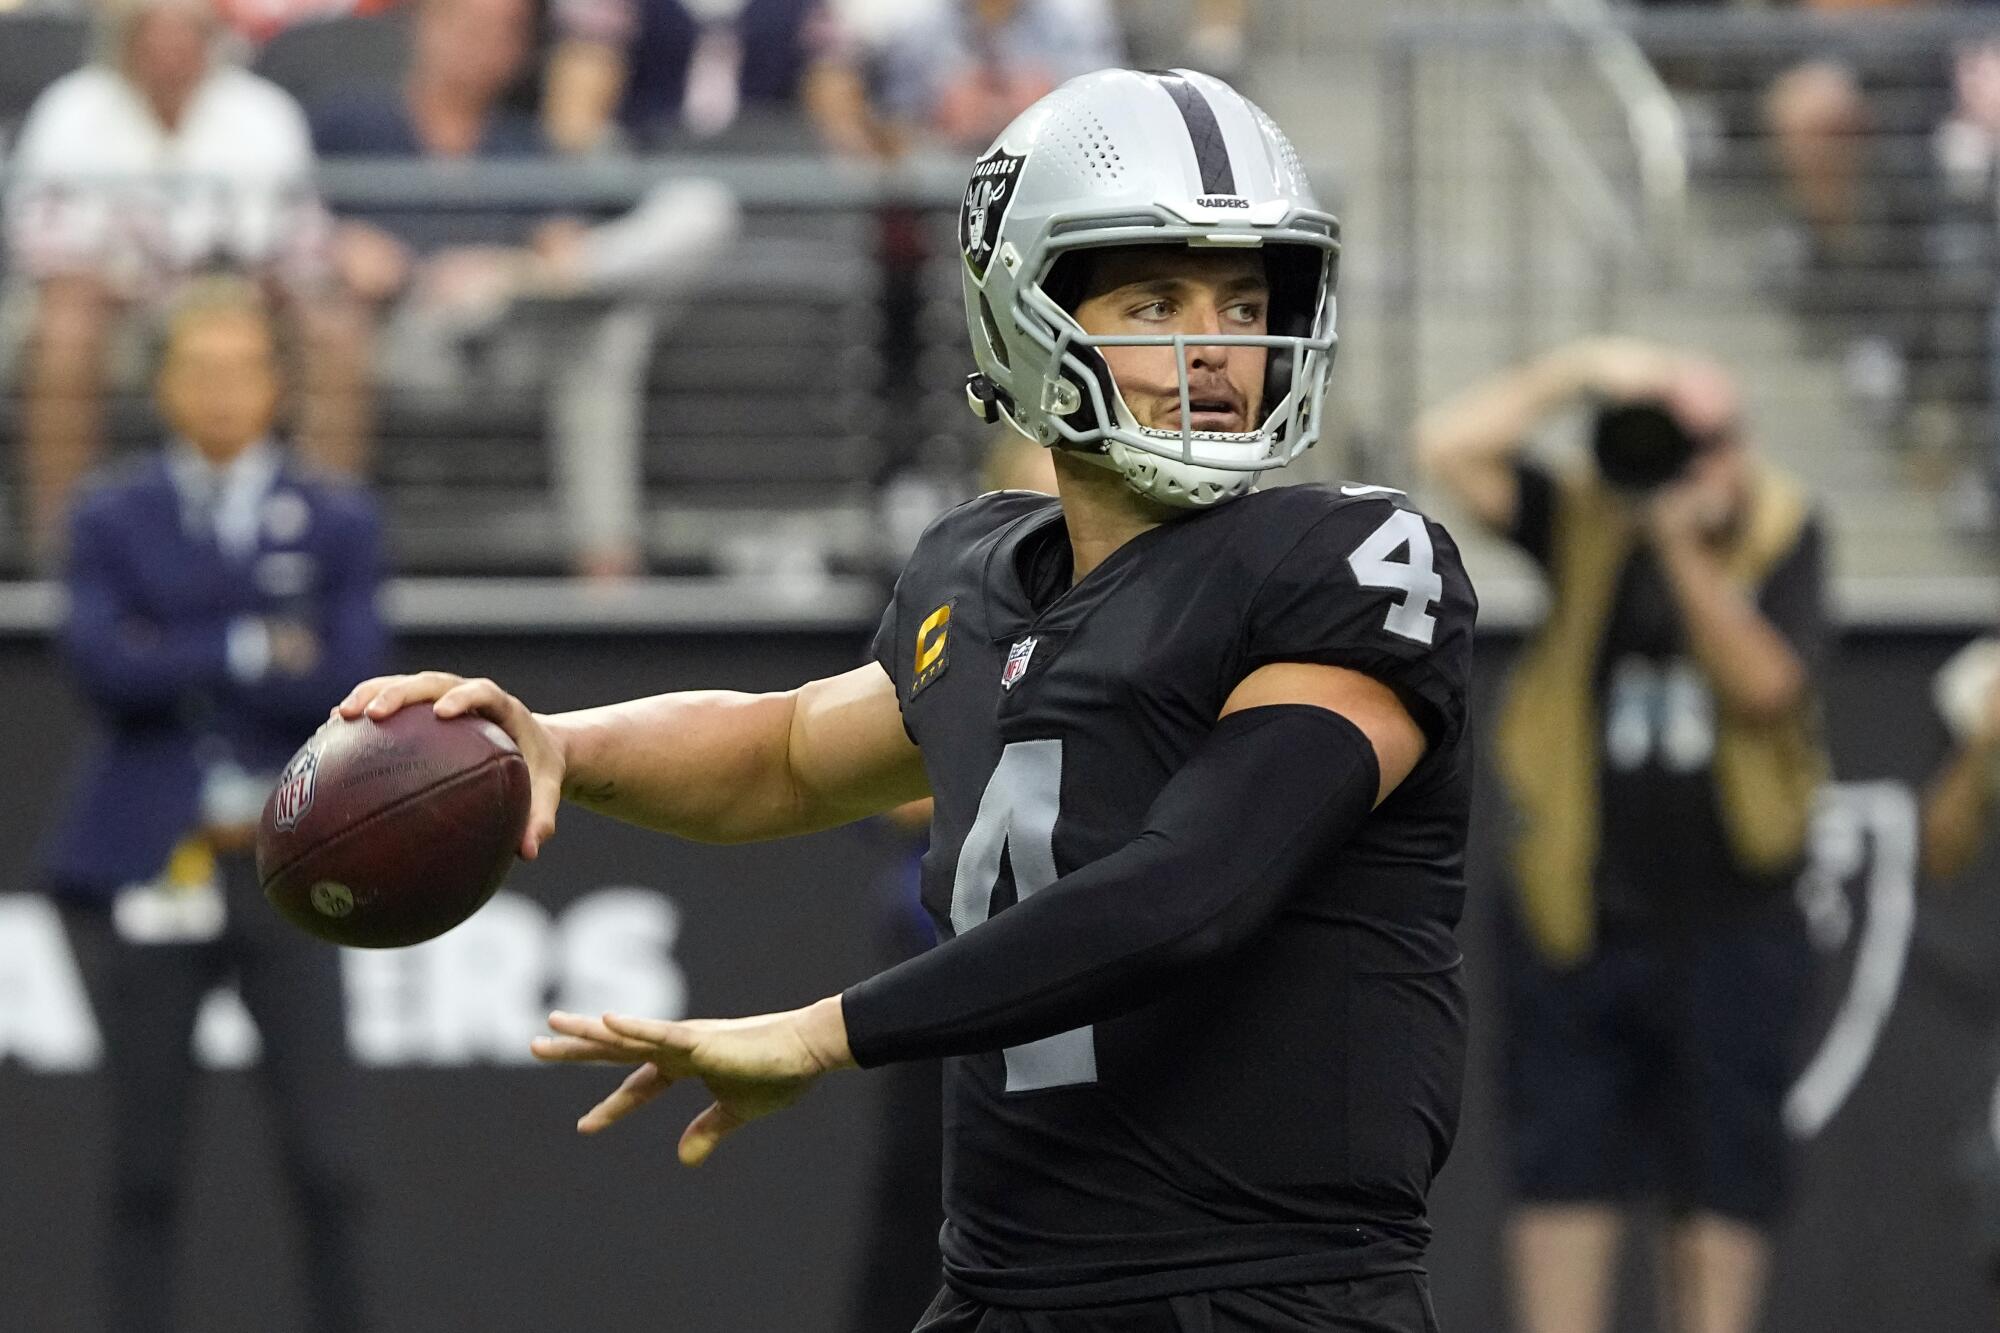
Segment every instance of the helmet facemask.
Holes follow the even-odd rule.
[[[1269,292],[1265,334],[1089,334],[1072,313],[1083,293],[1073,267],[1090,252],[1079,246],[1055,253],[1038,280],[1018,287],[1012,313],[1016,327],[1046,351],[1048,370],[1037,388],[1037,413],[1007,412],[1010,420],[1037,415],[1046,423],[1044,440],[1123,471],[1136,490],[1171,505],[1199,507],[1248,491],[1259,473],[1286,465],[1318,439],[1320,401],[1335,346],[1333,296],[1337,247],[1328,237],[1252,246],[1264,261]],[[1192,427],[1190,347],[1261,347],[1267,354],[1262,400],[1254,428],[1244,431],[1199,430]],[[1101,352],[1116,347],[1171,347],[1182,401],[1178,430],[1140,425]]]

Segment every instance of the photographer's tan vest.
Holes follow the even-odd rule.
[[[1596,918],[1592,886],[1599,840],[1599,717],[1593,679],[1619,579],[1637,540],[1636,521],[1617,496],[1591,477],[1567,477],[1560,482],[1553,531],[1550,614],[1509,682],[1496,733],[1498,766],[1518,821],[1511,861],[1524,921],[1542,956],[1559,965],[1580,962],[1592,949]],[[1781,873],[1803,853],[1813,796],[1827,769],[1818,736],[1816,703],[1809,697],[1788,715],[1768,723],[1750,722],[1718,706],[1716,750],[1712,766],[1724,823],[1738,865],[1752,873]],[[1754,472],[1748,510],[1738,533],[1720,555],[1730,578],[1752,598],[1774,566],[1795,548],[1808,513],[1798,486],[1767,468]]]

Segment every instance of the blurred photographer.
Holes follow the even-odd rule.
[[[1933,688],[1940,713],[1953,736],[1953,750],[1926,787],[1923,809],[1923,873],[1932,884],[1957,879],[1973,864],[1993,824],[1993,808],[2000,800],[2000,636],[1978,640],[1958,652],[1939,673]]]
[[[82,493],[71,521],[62,653],[100,733],[42,853],[44,883],[61,908],[105,1040],[111,1197],[103,1285],[115,1333],[165,1333],[195,1074],[191,1040],[203,1000],[218,984],[233,982],[261,1035],[260,1079],[275,1102],[280,1159],[302,1227],[308,1307],[301,1331],[350,1333],[361,1328],[349,1066],[337,953],[289,926],[262,900],[252,850],[256,821],[275,776],[353,680],[380,668],[386,636],[375,605],[379,566],[376,515],[365,494],[302,472],[272,438],[281,391],[273,322],[254,283],[217,277],[197,282],[172,310],[156,392],[172,434],[157,456]]]
[[[1780,1118],[1812,957],[1789,890],[1802,864],[1811,798],[1824,773],[1812,683],[1825,638],[1819,529],[1798,486],[1756,458],[1743,431],[1738,394],[1726,371],[1708,360],[1633,340],[1597,339],[1566,346],[1441,405],[1418,425],[1419,460],[1482,523],[1527,551],[1549,582],[1550,614],[1519,657],[1496,728],[1497,765],[1513,807],[1512,904],[1506,927],[1506,1078],[1517,1205],[1508,1237],[1519,1326],[1527,1333],[1592,1333],[1606,1327],[1626,1204],[1656,1200],[1671,1218],[1661,1285],[1675,1330],[1729,1333],[1754,1327],[1773,1226],[1785,1200],[1787,1144]],[[1591,460],[1560,470],[1526,456],[1528,435],[1562,409],[1592,409]]]

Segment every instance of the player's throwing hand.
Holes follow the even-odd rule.
[[[545,1062],[641,1063],[614,1092],[577,1121],[580,1133],[597,1133],[638,1109],[681,1078],[699,1078],[715,1100],[690,1123],[680,1139],[678,1154],[683,1165],[700,1166],[723,1138],[749,1122],[793,1104],[824,1072],[853,1065],[837,996],[800,1010],[741,1019],[668,1021],[608,1014],[598,1018],[555,1011],[548,1025],[558,1035],[533,1038],[530,1051]]]
[[[404,707],[429,701],[438,717],[447,719],[468,714],[482,715],[502,728],[520,750],[529,767],[531,790],[530,812],[519,852],[523,859],[536,859],[542,844],[554,834],[567,763],[560,741],[524,703],[487,678],[467,679],[444,671],[426,671],[414,674],[370,678],[355,685],[332,713],[349,721],[367,717],[382,722]]]

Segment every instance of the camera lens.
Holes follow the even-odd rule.
[[[1593,448],[1600,474],[1612,486],[1633,491],[1649,491],[1677,478],[1685,471],[1695,452],[1695,444],[1673,415],[1658,401],[1640,401],[1605,405],[1598,413],[1593,430]]]

